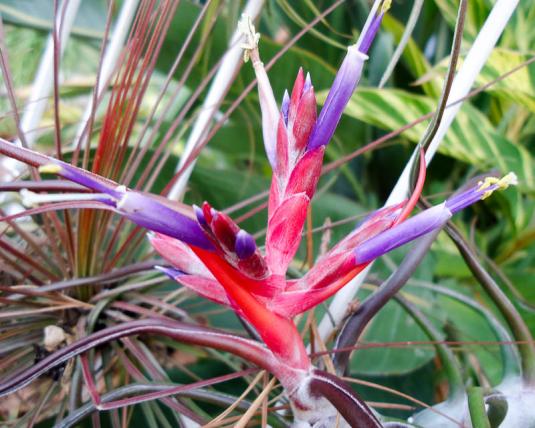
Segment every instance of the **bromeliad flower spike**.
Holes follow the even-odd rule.
[[[415,194],[408,200],[373,213],[361,225],[318,260],[313,268],[300,279],[288,279],[286,274],[299,246],[308,208],[320,177],[324,153],[344,109],[359,81],[368,50],[390,2],[384,1],[373,15],[358,44],[350,46],[319,115],[316,111],[316,101],[311,77],[299,69],[291,94],[285,92],[279,109],[257,49],[259,37],[247,16],[240,25],[245,36],[245,59],[251,59],[257,77],[265,148],[273,173],[269,197],[267,232],[264,251],[260,250],[252,236],[241,228],[228,216],[206,202],[200,207],[194,207],[194,215],[188,216],[156,197],[131,190],[65,163],[48,158],[46,162],[40,161],[42,171],[54,173],[95,191],[87,207],[111,210],[152,231],[149,238],[151,244],[171,266],[161,266],[160,270],[178,282],[206,298],[229,307],[253,326],[267,347],[275,362],[268,367],[280,380],[292,404],[297,426],[310,426],[318,423],[328,427],[336,418],[336,409],[317,393],[331,387],[331,392],[325,395],[352,426],[381,426],[376,415],[346,387],[327,375],[318,373],[313,367],[293,317],[317,305],[334,294],[373,260],[387,252],[443,225],[454,213],[502,188],[515,183],[515,177],[511,174],[501,179],[490,178],[467,191],[406,221],[422,188],[425,177],[425,164],[422,159]],[[9,147],[9,143],[0,141],[0,151],[22,159],[29,150]]]

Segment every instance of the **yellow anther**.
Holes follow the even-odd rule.
[[[43,173],[47,173],[56,174],[62,171],[62,167],[60,165],[54,164],[47,164],[40,166],[38,169],[39,172]]]
[[[494,189],[486,191],[482,197],[482,199],[486,199],[496,190],[502,190],[506,189],[511,185],[518,185],[518,180],[516,174],[512,172],[510,172],[500,179],[496,177],[487,177],[482,181],[478,183],[480,187],[479,187],[478,191],[484,190],[492,186],[497,186]]]
[[[381,13],[385,13],[390,9],[392,2],[391,0],[385,0],[382,5],[381,8]]]

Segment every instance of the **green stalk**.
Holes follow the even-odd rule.
[[[468,405],[470,413],[471,420],[473,428],[491,428],[491,427],[485,408],[484,398],[483,391],[481,387],[471,387],[468,391]]]

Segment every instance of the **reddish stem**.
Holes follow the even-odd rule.
[[[232,353],[256,365],[273,373],[278,377],[288,377],[295,369],[285,366],[266,348],[257,342],[237,336],[218,330],[175,321],[160,319],[145,319],[124,323],[101,330],[60,349],[29,368],[23,370],[6,380],[0,383],[0,396],[12,393],[22,388],[41,375],[72,358],[109,341],[132,335],[143,334],[150,334],[163,335],[185,343],[208,347]]]

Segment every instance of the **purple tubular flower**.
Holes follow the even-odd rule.
[[[195,205],[193,205],[193,209],[198,223],[199,223],[201,227],[208,227],[208,223],[207,223],[206,219],[202,210],[199,206]]]
[[[342,113],[360,80],[364,63],[368,58],[367,53],[378,31],[385,13],[390,7],[391,1],[386,0],[380,3],[380,9],[378,15],[376,7],[372,11],[374,16],[364,30],[365,32],[358,43],[349,47],[345,58],[338,72],[316,123],[308,144],[308,150],[312,150],[323,145],[327,145],[331,138],[341,117]]]
[[[438,228],[442,227],[453,214],[478,201],[486,198],[496,190],[504,189],[511,185],[517,184],[517,178],[512,172],[500,179],[493,177],[488,177],[476,186],[471,188],[466,191],[454,196],[443,203],[424,211],[400,224],[364,242],[354,250],[356,264],[364,264],[390,251]]]
[[[178,212],[150,197],[141,193],[125,190],[116,204],[117,211],[138,225],[153,231],[158,232],[204,249],[213,249],[213,246],[196,221]]]
[[[285,90],[283,97],[281,108],[281,112],[285,123],[287,126],[288,121],[288,117],[290,101],[290,97],[288,92],[289,91]]]
[[[361,43],[359,44],[358,49],[362,54],[367,54],[372,43],[378,31],[385,13],[381,12],[380,14],[374,17],[362,39]]]
[[[357,247],[354,251],[356,264],[363,264],[369,262],[390,251],[438,228],[440,228],[451,218],[452,214],[445,204],[443,204],[433,207],[409,219],[395,227],[384,232],[366,241]]]
[[[243,230],[241,230],[236,234],[235,248],[235,252],[239,259],[243,260],[249,258],[255,253],[256,249],[256,244],[254,238],[250,234]]]
[[[309,141],[307,150],[312,150],[329,143],[344,110],[360,79],[364,63],[368,58],[364,53],[360,52],[356,46],[353,45],[348,48],[348,51],[331,87],[324,105],[320,113]]]
[[[453,213],[455,213],[480,200],[485,199],[497,190],[503,190],[507,188],[511,185],[517,185],[518,181],[517,176],[511,172],[501,178],[499,178],[490,176],[481,181],[475,186],[472,187],[466,191],[453,196],[446,201],[447,208]]]
[[[517,178],[514,173],[510,173],[500,179],[493,177],[487,177],[484,181],[479,182],[477,186],[473,187],[466,191],[454,196],[446,201],[446,205],[451,212],[455,213],[480,200],[485,199],[496,190],[504,189],[511,185],[517,185]]]
[[[116,191],[116,184],[108,184],[98,179],[101,177],[96,176],[85,170],[74,167],[67,163],[57,160],[56,160],[54,164],[46,165],[40,168],[40,172],[46,172],[54,173],[68,180],[76,183],[100,193],[104,193],[109,195],[114,198],[120,197],[120,193]]]
[[[107,199],[95,194],[95,200],[100,200],[114,207],[116,212],[124,216],[138,225],[153,231],[173,237],[185,242],[207,250],[214,249],[212,244],[196,221],[176,211],[152,197],[138,192],[128,190],[123,186],[114,186],[93,178],[92,174],[57,160],[54,164],[46,165],[40,168],[40,172],[48,172],[57,174],[64,178],[111,197]]]

